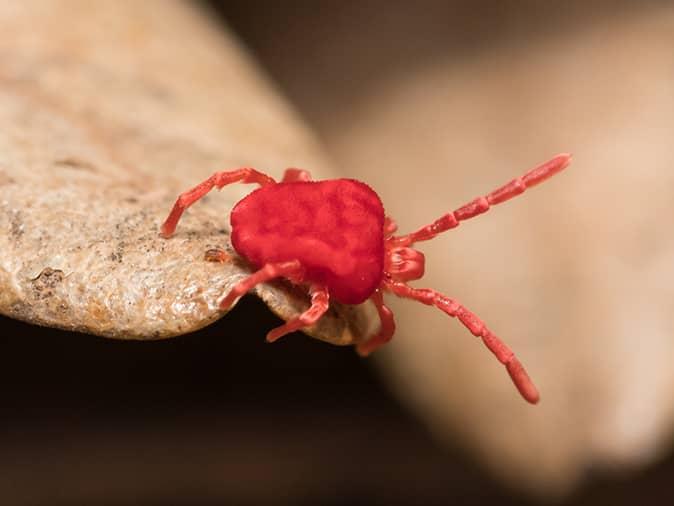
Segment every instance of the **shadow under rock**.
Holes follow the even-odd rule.
[[[405,413],[379,382],[368,361],[359,358],[352,349],[335,347],[296,333],[270,346],[263,341],[265,333],[280,322],[257,298],[247,295],[227,317],[199,332],[163,341],[121,341],[33,326],[6,318],[0,318],[3,352],[0,362],[2,432],[0,436],[0,497],[13,505],[101,503],[120,505],[133,504],[141,497],[146,505],[169,499],[170,504],[215,504],[223,501],[244,504],[412,504],[422,497],[425,504],[443,504],[448,500],[469,504],[519,504],[463,457],[440,448],[411,416]]]

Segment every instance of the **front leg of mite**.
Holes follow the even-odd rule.
[[[506,368],[513,382],[520,393],[528,402],[535,404],[539,399],[538,391],[520,362],[509,347],[497,336],[473,313],[457,301],[431,289],[415,289],[404,283],[392,281],[386,283],[386,287],[395,294],[402,297],[413,299],[428,305],[433,305],[450,316],[455,317],[474,335],[481,338],[487,347]]]
[[[311,302],[311,306],[298,317],[289,321],[283,325],[272,330],[267,334],[266,341],[273,342],[287,334],[305,327],[311,326],[319,320],[322,315],[326,312],[329,306],[329,293],[326,286],[314,284],[310,286]]]
[[[486,195],[476,198],[452,212],[445,214],[430,224],[425,226],[413,233],[391,238],[391,243],[400,246],[410,246],[416,242],[429,240],[441,233],[456,227],[462,222],[488,211],[491,207],[509,200],[521,194],[526,190],[543,182],[566,168],[572,159],[570,154],[561,154],[529,170],[524,174],[499,187]]]
[[[394,219],[389,216],[385,216],[384,229],[384,235],[385,239],[389,238],[398,230],[398,226]]]

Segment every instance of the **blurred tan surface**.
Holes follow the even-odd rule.
[[[534,409],[519,400],[501,366],[460,326],[428,308],[406,302],[394,303],[400,331],[387,354],[387,369],[404,398],[417,408],[441,437],[461,438],[478,452],[495,472],[511,481],[549,493],[569,488],[588,467],[635,465],[661,455],[671,439],[674,392],[674,305],[674,243],[670,230],[674,207],[674,69],[671,49],[674,44],[674,12],[670,10],[610,20],[520,46],[495,48],[468,62],[439,61],[401,79],[383,84],[351,107],[359,116],[347,129],[332,121],[324,134],[342,165],[377,187],[402,230],[410,230],[492,188],[559,151],[573,151],[575,163],[567,172],[524,196],[422,247],[428,258],[428,274],[422,283],[457,297],[486,320],[515,349],[542,391],[542,403]]]
[[[196,330],[223,315],[217,304],[221,296],[251,271],[243,262],[216,264],[203,260],[210,247],[230,251],[228,209],[254,186],[236,184],[190,208],[172,240],[158,238],[158,228],[179,193],[192,187],[216,171],[252,165],[279,177],[286,166],[310,166],[318,177],[330,175],[328,167],[308,132],[234,42],[188,3],[169,1],[137,2],[31,1],[0,5],[0,228],[0,313],[31,322],[119,338],[161,338]],[[338,344],[350,344],[362,337],[367,325],[363,310],[336,306],[311,332],[317,337]],[[260,286],[255,290],[277,314],[289,320],[308,307],[305,293],[278,286]]]
[[[568,172],[420,247],[427,255],[427,275],[417,286],[430,286],[461,300],[514,348],[541,390],[542,403],[534,408],[521,401],[500,365],[464,328],[438,311],[406,301],[392,301],[399,328],[392,344],[382,353],[384,370],[402,396],[443,440],[458,441],[475,451],[486,465],[513,485],[551,496],[570,491],[588,469],[626,470],[652,461],[670,449],[674,410],[674,339],[674,240],[670,229],[674,206],[674,64],[674,10],[669,2],[507,3],[432,3],[390,9],[382,2],[368,2],[366,7],[351,5],[306,24],[308,33],[297,32],[290,49],[263,47],[262,52],[310,119],[345,172],[373,184],[402,231],[411,231],[561,151],[572,151],[575,159]],[[292,63],[293,47],[311,47],[301,69]]]

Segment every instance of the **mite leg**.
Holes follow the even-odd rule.
[[[279,338],[289,333],[314,324],[327,310],[329,306],[329,294],[326,286],[319,285],[312,285],[310,289],[311,299],[311,306],[298,317],[270,331],[265,339],[269,342],[274,342]]]
[[[293,168],[289,168],[285,170],[284,175],[282,179],[282,182],[311,181],[312,180],[309,171],[301,169]]]
[[[381,326],[378,333],[367,341],[357,346],[357,352],[362,356],[367,356],[381,346],[390,341],[395,331],[395,324],[392,311],[383,303],[383,291],[379,287],[370,298],[374,303],[379,315],[381,322]]]
[[[256,285],[269,281],[275,278],[282,277],[288,278],[294,281],[300,281],[302,277],[304,270],[298,260],[293,261],[277,263],[269,263],[265,265],[260,269],[246,278],[236,284],[220,303],[220,308],[224,310],[229,309],[236,299],[240,297],[252,289]]]
[[[386,216],[385,218],[384,229],[384,234],[385,238],[389,238],[390,237],[397,231],[398,227],[395,221],[390,216]]]
[[[538,391],[522,365],[508,346],[489,330],[483,322],[474,314],[457,301],[431,289],[416,289],[400,282],[386,283],[386,287],[398,296],[413,299],[428,305],[432,305],[438,308],[450,316],[455,317],[474,335],[481,338],[487,347],[506,368],[514,384],[524,399],[531,403],[537,403],[539,399]]]
[[[172,210],[167,218],[161,227],[161,236],[168,238],[173,234],[180,218],[183,213],[187,208],[200,199],[215,187],[220,189],[226,185],[237,182],[248,183],[256,183],[262,186],[275,183],[274,179],[252,168],[242,168],[235,170],[216,173],[195,187],[181,194],[176,201]]]
[[[571,154],[560,154],[550,160],[531,169],[521,176],[498,188],[486,195],[479,197],[455,210],[442,216],[430,224],[421,228],[413,233],[391,239],[395,245],[408,246],[416,242],[428,240],[445,231],[458,226],[460,222],[486,212],[492,206],[506,201],[522,193],[528,188],[535,186],[566,168],[570,164]]]

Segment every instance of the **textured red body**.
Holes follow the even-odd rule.
[[[384,208],[377,194],[364,183],[349,178],[315,182],[284,182],[259,188],[237,203],[231,213],[231,242],[236,251],[258,268],[266,264],[299,260],[306,271],[306,279],[327,286],[332,298],[345,304],[358,304],[368,299],[381,282],[384,272]]]
[[[473,313],[459,302],[433,289],[411,287],[408,282],[420,279],[424,275],[425,259],[424,254],[413,247],[416,243],[426,241],[520,194],[563,170],[570,163],[570,154],[560,154],[483,196],[477,198],[409,234],[396,235],[397,226],[391,217],[385,216],[383,206],[377,194],[364,183],[350,179],[342,179],[312,182],[308,171],[288,168],[280,182],[250,167],[216,173],[192,189],[182,193],[160,229],[164,238],[172,235],[183,212],[211,190],[236,182],[259,184],[259,188],[237,203],[231,213],[231,242],[236,251],[258,270],[237,283],[220,302],[221,309],[228,309],[237,299],[257,285],[281,277],[308,288],[312,303],[301,315],[270,331],[266,339],[271,342],[286,334],[315,324],[328,309],[330,298],[346,304],[358,304],[369,299],[374,305],[382,322],[379,331],[366,341],[356,344],[360,355],[367,355],[390,340],[396,330],[393,314],[383,301],[384,291],[432,306],[459,321],[488,348],[505,367],[521,395],[532,404],[539,401],[539,393],[520,362],[509,347]]]

